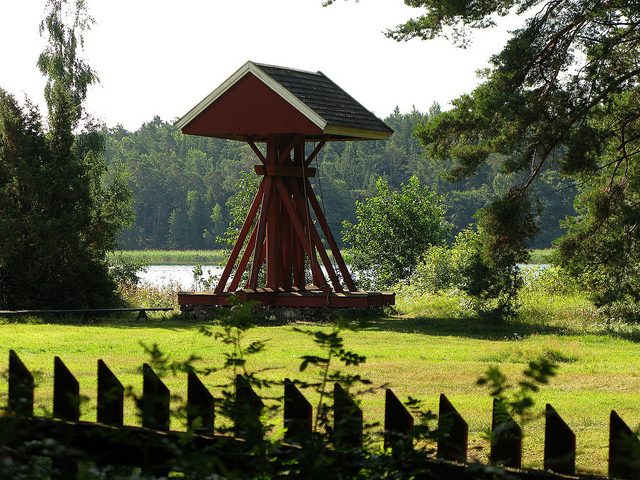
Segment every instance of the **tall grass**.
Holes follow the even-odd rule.
[[[138,250],[134,251],[120,251],[111,255],[111,259],[118,257],[125,261],[141,262],[148,265],[164,265],[168,264],[189,265],[203,264],[212,265],[222,264],[226,263],[228,253],[224,250],[185,250],[181,251],[175,250]]]
[[[178,292],[183,291],[183,286],[174,282],[172,282],[167,285],[159,286],[153,284],[145,283],[136,286],[132,285],[119,285],[119,291],[122,298],[126,304],[132,307],[163,308],[174,308],[175,312],[180,312],[178,301]]]
[[[552,258],[554,251],[553,247],[549,249],[537,249],[531,251],[530,256],[529,264],[534,264],[538,265],[543,264],[552,264]]]
[[[126,261],[133,261],[142,262],[149,265],[181,264],[184,265],[206,264],[210,265],[219,264],[224,265],[228,258],[228,252],[225,250],[122,250],[110,255],[111,260],[119,257]],[[530,264],[547,264],[551,263],[551,257],[553,253],[553,249],[532,250]],[[329,257],[333,262],[333,255],[331,251],[326,251]],[[348,263],[348,256],[346,251],[342,253]]]

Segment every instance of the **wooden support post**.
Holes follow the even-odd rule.
[[[34,410],[34,380],[32,375],[18,356],[14,350],[9,350],[9,357],[8,392],[8,405],[9,411],[18,415],[29,417],[33,416]]]
[[[307,237],[307,226],[304,219],[299,217],[284,184],[282,178],[278,177],[274,177],[282,199],[288,214],[293,224],[298,238],[304,249],[311,264],[312,275],[314,279],[314,283],[319,287],[323,287],[327,285],[326,281],[318,263],[314,250],[314,246],[309,244]],[[310,231],[308,233],[312,233],[316,230]]]
[[[312,406],[310,403],[293,383],[290,379],[285,379],[284,392],[284,426],[286,429],[285,440],[294,443],[301,443],[310,438],[312,430]]]
[[[306,266],[305,265],[305,255],[303,247],[298,239],[292,234],[292,247],[291,256],[293,280],[293,286],[299,289],[304,289],[306,280],[305,275]],[[294,164],[303,171],[306,169],[304,156],[305,154],[305,142],[303,138],[297,145],[294,151]],[[294,200],[294,204],[299,217],[308,216],[309,212],[309,208],[307,204]],[[301,185],[306,185],[307,179],[302,177],[298,179],[291,178],[289,181],[290,184]]]
[[[551,405],[547,403],[545,414],[546,418],[545,429],[544,468],[550,470],[563,474],[571,475],[575,474],[576,447],[576,437],[574,433]]]
[[[331,280],[333,287],[336,292],[342,293],[343,289],[335,272],[320,238],[309,216],[305,215],[302,219],[296,219],[304,225],[303,231],[307,232],[308,237],[307,241],[312,243],[309,247],[309,256],[312,263],[312,271],[315,265],[317,276],[321,275],[324,282],[324,277],[321,272],[319,264],[315,255],[315,250],[317,250],[328,274]],[[292,190],[293,197],[297,202],[306,204],[306,199],[296,186]],[[280,189],[281,197],[285,196],[285,187],[278,178],[278,186]],[[290,209],[290,214],[293,219],[295,215]],[[321,287],[327,284],[315,284]],[[289,198],[284,200],[287,205],[287,200],[291,203]],[[300,241],[305,241],[303,236]]]
[[[214,434],[215,403],[212,395],[194,372],[189,372],[188,376],[187,395],[187,405],[186,409],[187,417],[187,424],[190,429],[195,429],[195,433],[202,435],[213,436]]]
[[[467,423],[444,394],[440,394],[437,454],[437,458],[465,463],[467,459],[468,437],[468,427]]]
[[[304,133],[299,133],[291,140],[291,136],[286,134],[279,137],[281,150],[279,151],[278,158],[276,162],[277,165],[282,165],[286,163],[291,163],[290,158],[290,154],[301,141],[304,143]]]
[[[124,388],[122,384],[102,360],[98,360],[97,379],[97,422],[113,426],[122,426],[124,413]]]
[[[253,230],[252,234],[238,266],[228,290],[230,292],[235,292],[239,284],[246,269],[249,260],[255,248],[256,236],[257,230],[257,226]]]
[[[384,446],[385,450],[391,448],[394,454],[398,454],[413,449],[413,439],[410,433],[413,429],[414,425],[414,418],[402,403],[392,391],[391,389],[386,389],[385,406],[384,437]]]
[[[609,457],[608,474],[610,478],[618,478],[628,480],[636,480],[640,479],[640,454],[640,441],[637,435],[633,432],[616,412],[612,410],[610,416]]]
[[[312,207],[329,245],[340,271],[349,291],[357,291],[354,283],[335,240],[329,228],[327,221],[321,208],[317,200],[314,195],[309,181],[305,178],[304,180],[307,184],[307,197]]]
[[[361,410],[354,401],[342,387],[337,383],[334,384],[334,424],[333,439],[334,447],[339,450],[360,450],[362,446],[363,422],[363,415]]]
[[[271,181],[272,187],[267,191],[270,196],[267,210],[266,229],[266,278],[266,287],[275,290],[280,286],[279,277],[282,267],[282,258],[281,254],[282,242],[281,231],[285,218],[281,211],[281,202],[276,187]],[[256,285],[251,288],[256,288]]]
[[[263,258],[266,234],[268,215],[270,208],[270,204],[272,197],[272,177],[266,176],[263,180],[264,189],[263,187],[262,206],[257,225],[256,241],[251,272],[247,284],[248,288],[255,290],[257,287],[258,275],[263,263]]]
[[[252,226],[261,203],[263,197],[264,187],[264,181],[260,186],[252,203],[252,205],[240,231],[231,253],[217,286],[216,285],[215,293],[222,293],[238,256],[244,244],[247,235]],[[245,269],[239,274],[242,275]]]
[[[490,457],[490,461],[492,465],[502,465],[506,467],[521,469],[522,449],[522,430],[509,413],[503,403],[494,398],[493,407],[492,430],[492,441]]]

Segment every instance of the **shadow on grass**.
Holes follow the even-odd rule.
[[[527,337],[533,335],[543,335],[576,336],[591,335],[616,338],[633,342],[640,343],[640,324],[619,322],[615,323],[605,322],[596,329],[588,331],[582,328],[557,325],[546,325],[520,319],[498,320],[480,317],[452,317],[417,316],[408,318],[390,316],[382,317],[368,319],[365,329],[373,331],[384,331],[435,336],[452,336],[485,340],[511,340],[517,337]]]
[[[605,322],[596,329],[586,330],[582,328],[557,325],[547,325],[519,319],[501,320],[475,316],[442,317],[423,315],[409,317],[372,314],[363,319],[353,321],[360,323],[360,328],[369,331],[393,332],[434,336],[451,336],[487,340],[502,340],[537,335],[579,336],[586,335],[607,336],[640,343],[640,324],[619,322]],[[154,328],[177,331],[197,329],[202,325],[214,325],[217,320],[193,320],[182,317],[179,313],[152,315],[146,320],[137,319],[135,313],[130,315],[104,315],[87,319],[82,316],[0,317],[0,324],[18,323],[27,324],[43,324],[77,326],[86,328],[101,327],[128,329],[143,329]],[[328,320],[298,322],[272,318],[256,320],[255,327],[282,327],[300,325],[329,326]]]
[[[542,327],[524,322],[511,320],[507,321],[497,321],[485,318],[474,317],[442,318],[426,316],[418,316],[410,318],[382,317],[370,320],[366,329],[374,331],[384,331],[435,336],[452,336],[486,340],[497,340],[512,339],[515,335],[524,336],[535,334],[546,334],[567,335],[567,329],[559,327]]]

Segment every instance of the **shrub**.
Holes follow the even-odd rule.
[[[347,221],[343,223],[343,240],[352,246],[349,252],[349,260],[359,280],[365,288],[387,288],[410,278],[421,258],[432,246],[443,245],[451,229],[444,221],[444,211],[441,206],[441,199],[420,184],[419,180],[414,175],[400,192],[392,191],[386,181],[379,179],[376,184],[377,194],[365,202],[357,202],[356,211],[358,223],[354,225]]]
[[[462,289],[466,283],[464,272],[471,262],[474,252],[472,241],[479,235],[471,229],[466,229],[457,235],[455,242],[452,247],[444,246],[435,246],[430,249],[417,267],[410,281],[412,286],[430,293],[436,293]]]

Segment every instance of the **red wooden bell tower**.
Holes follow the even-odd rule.
[[[248,62],[179,121],[176,125],[183,133],[244,141],[248,143],[261,163],[254,168],[263,178],[217,286],[213,292],[179,293],[179,305],[228,305],[230,296],[235,294],[241,301],[254,300],[266,305],[298,307],[367,307],[393,304],[396,296],[391,292],[359,292],[356,288],[335,241],[309,180],[317,173],[310,165],[327,141],[341,141],[385,139],[393,133],[390,128],[320,72],[310,72]],[[260,271],[266,263],[266,286],[258,285]],[[305,272],[309,267],[312,284],[307,284]],[[333,265],[327,252],[328,246],[338,269]],[[243,274],[248,271],[248,280],[241,286]],[[266,149],[257,148],[260,142],[266,143]],[[322,233],[326,247],[316,227],[316,223]],[[305,147],[311,141],[313,149]]]

